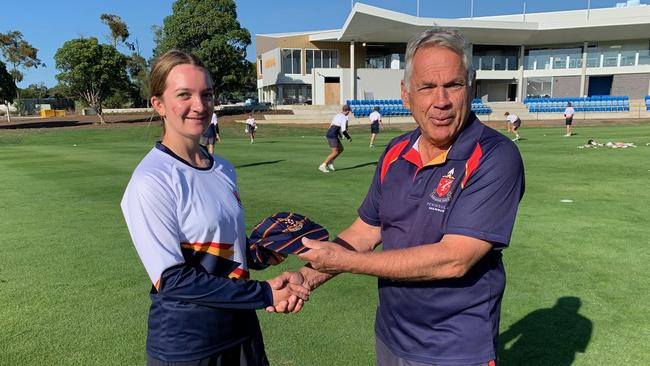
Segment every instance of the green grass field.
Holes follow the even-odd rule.
[[[119,208],[122,193],[133,169],[160,134],[157,126],[129,126],[117,128],[64,129],[0,131],[0,365],[144,365],[149,281],[132,245]],[[650,196],[650,124],[582,128],[577,124],[573,138],[562,138],[563,128],[524,128],[519,146],[526,166],[526,194],[521,204],[510,248],[504,252],[508,281],[502,308],[501,338],[506,342],[501,365],[650,365],[650,288],[648,284]],[[316,169],[328,150],[321,129],[261,125],[256,143],[250,146],[240,126],[222,126],[223,143],[217,146],[218,153],[231,160],[237,168],[248,228],[275,211],[293,210],[305,214],[336,233],[351,223],[367,190],[382,146],[400,131],[391,130],[379,135],[378,149],[369,150],[367,128],[353,128],[354,141],[336,162],[337,172],[325,175]],[[368,276],[342,275],[316,290],[302,313],[293,316],[259,313],[272,365],[374,365],[373,321],[376,302],[376,281]],[[636,142],[638,149],[576,149],[587,140]],[[252,274],[258,279],[270,278],[281,270],[298,269],[302,264],[293,257],[280,267]]]

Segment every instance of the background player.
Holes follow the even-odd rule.
[[[344,150],[343,144],[341,143],[340,136],[344,135],[349,142],[353,141],[347,130],[348,122],[348,116],[351,110],[347,104],[342,106],[342,111],[335,115],[326,134],[326,138],[332,151],[326,158],[324,162],[320,165],[318,169],[323,172],[326,173],[330,171],[336,171],[333,162]]]
[[[370,112],[369,118],[371,123],[370,127],[371,135],[369,147],[374,148],[374,144],[376,136],[379,133],[380,127],[383,131],[383,124],[381,120],[381,115],[379,112],[380,108],[375,105],[374,110],[371,114]]]

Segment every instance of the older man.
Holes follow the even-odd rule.
[[[337,273],[350,272],[378,277],[379,299],[375,325],[377,365],[493,365],[496,355],[501,300],[505,286],[505,273],[501,258],[501,251],[508,246],[518,206],[524,191],[523,164],[517,147],[506,137],[481,123],[470,110],[474,75],[462,36],[452,31],[433,29],[416,36],[407,46],[405,75],[401,85],[402,101],[411,111],[419,127],[392,140],[379,160],[375,176],[355,222],[338,235],[334,243],[303,240],[309,251],[299,256],[311,265],[301,269],[306,285],[314,289]],[[373,251],[382,242],[384,251]]]

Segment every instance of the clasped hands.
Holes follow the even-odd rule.
[[[273,305],[266,308],[266,312],[289,313],[297,313],[302,309],[304,302],[308,300],[312,288],[301,272],[284,272],[275,278],[267,281],[272,288],[273,296]],[[312,268],[324,273],[337,274],[346,271],[344,266],[348,259],[347,255],[351,254],[356,252],[346,249],[335,243],[314,240],[303,238],[301,243],[310,250],[297,256],[301,259],[309,263]]]

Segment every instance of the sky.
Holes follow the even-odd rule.
[[[155,46],[152,29],[153,25],[161,26],[165,17],[171,15],[173,0],[23,0],[4,3],[0,15],[0,33],[16,30],[22,32],[23,38],[38,50],[38,57],[46,66],[35,69],[21,70],[25,76],[19,87],[24,88],[31,84],[43,83],[50,88],[57,84],[54,54],[68,40],[83,37],[97,37],[101,42],[109,43],[109,28],[98,19],[104,13],[119,15],[128,25],[131,35],[130,42],[138,42],[140,53],[149,59]],[[343,26],[350,12],[353,0],[236,0],[238,16],[241,25],[249,30],[253,42],[247,51],[247,59],[255,61],[255,34],[264,34],[338,29]],[[522,13],[525,2],[526,13],[583,9],[590,3],[592,8],[614,7],[616,3],[623,0],[420,0],[362,0],[365,4],[405,13],[416,15],[418,2],[420,17],[443,18],[461,18],[470,16],[472,2],[474,17]],[[650,0],[642,0],[641,3],[648,4]]]

